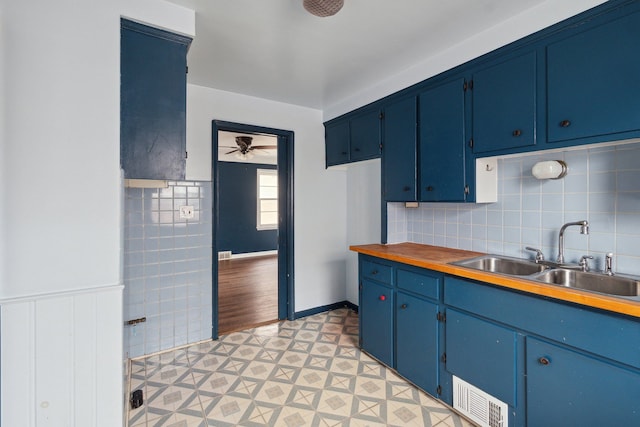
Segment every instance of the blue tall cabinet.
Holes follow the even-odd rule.
[[[186,75],[187,71],[186,54],[192,39],[123,19],[121,23],[121,131],[120,136],[121,166],[124,170],[125,178],[138,179],[163,179],[180,180],[185,178],[186,150]]]

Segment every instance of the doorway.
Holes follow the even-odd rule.
[[[289,131],[222,121],[212,121],[213,226],[213,301],[212,338],[217,339],[220,333],[228,333],[237,325],[252,327],[270,320],[294,319],[293,295],[293,132]],[[253,196],[242,195],[245,201],[255,197],[250,212],[246,212],[248,206],[233,202],[235,196],[230,198],[225,196],[227,189],[221,187],[223,182],[232,182],[234,189],[229,191],[241,191],[240,181],[248,181],[240,173],[244,173],[255,186],[251,189]],[[229,214],[228,203],[243,211],[244,217],[253,217],[255,222],[252,226],[256,232],[246,234],[249,227],[240,227],[228,220]],[[268,196],[266,200],[260,200],[260,182],[267,186],[261,191]],[[222,161],[222,156],[235,158],[236,165]],[[267,162],[269,155],[275,157],[274,161]],[[273,309],[268,309],[269,301],[273,302]],[[277,192],[277,199],[273,199],[272,191]],[[269,188],[270,183],[276,183],[276,188]],[[276,246],[274,251],[271,240],[272,237]]]

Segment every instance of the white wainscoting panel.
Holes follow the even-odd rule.
[[[86,426],[107,427],[118,426],[122,424],[122,297],[122,285],[105,287],[0,301],[1,319],[0,365],[2,382],[1,389],[1,426],[41,427],[46,426],[82,427]]]

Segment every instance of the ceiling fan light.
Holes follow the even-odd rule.
[[[303,4],[305,9],[310,13],[316,16],[321,17],[326,17],[334,15],[343,7],[344,1],[342,0],[304,0]]]

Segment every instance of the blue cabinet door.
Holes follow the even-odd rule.
[[[349,148],[350,128],[348,120],[342,120],[340,121],[331,123],[325,125],[325,143],[326,167],[347,163],[349,162]]]
[[[417,200],[416,186],[417,182],[417,101],[415,96],[395,102],[385,107],[384,115],[383,150],[382,158],[384,190],[384,200],[394,202],[413,201]]]
[[[640,12],[635,12],[605,24],[577,34],[547,46],[547,55],[548,142],[557,142],[599,136],[599,140],[611,140],[629,136],[623,133],[640,130],[640,112],[639,108],[640,90],[640,56],[638,52],[638,42],[640,38]]]
[[[362,112],[350,120],[350,161],[355,162],[380,157],[381,125],[380,112],[377,108]]]
[[[422,92],[419,96],[419,172],[420,187],[419,196],[420,201],[434,202],[443,201],[465,201],[466,196],[465,151],[465,102],[464,79],[460,78]]]
[[[128,21],[122,20],[121,37],[121,165],[125,173],[125,178],[140,179],[160,179],[183,180],[185,176],[186,148],[186,54],[190,39]]]
[[[522,147],[528,147],[536,144],[536,52],[532,51],[491,66],[473,74],[473,153],[487,153]]]
[[[513,407],[517,404],[517,332],[479,318],[448,308],[446,312],[446,339],[446,370],[452,374],[497,398]]]
[[[527,423],[529,427],[546,426],[640,426],[640,375],[638,371],[616,366],[582,353],[574,351],[533,338],[527,337],[526,342],[527,400]]]
[[[360,339],[362,348],[380,361],[389,366],[393,366],[393,289],[367,280],[363,280],[360,295],[360,304],[359,308],[361,335]]]
[[[399,373],[430,394],[437,396],[439,358],[438,331],[439,323],[437,319],[438,305],[434,303],[415,297],[403,292],[398,292],[396,302],[396,368]]]

